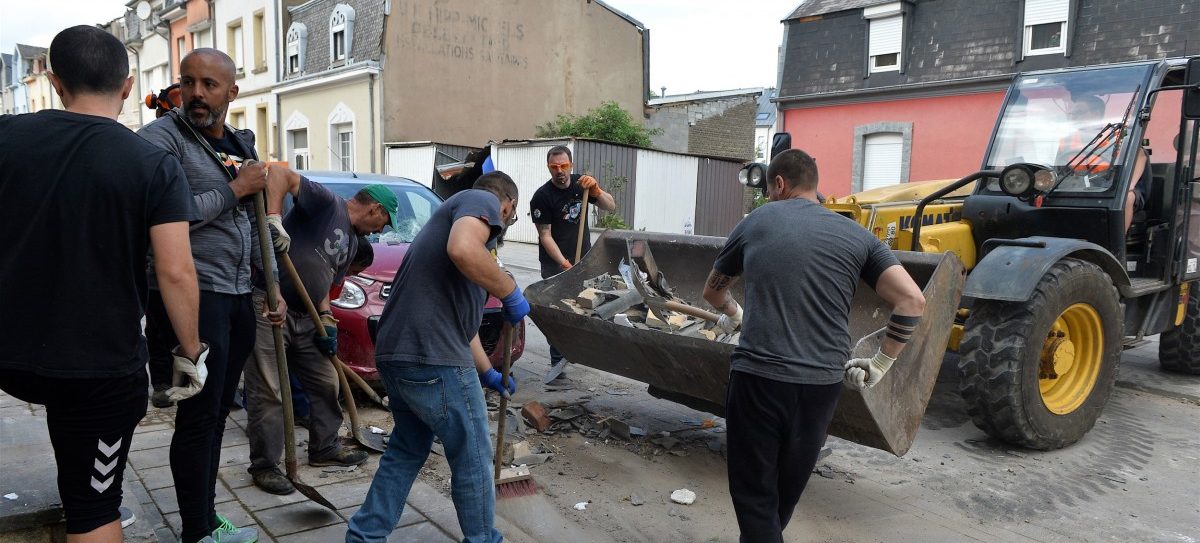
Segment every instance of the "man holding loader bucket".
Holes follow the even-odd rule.
[[[267,204],[267,223],[272,230],[275,250],[289,254],[310,299],[316,302],[327,336],[319,334],[295,285],[288,278],[281,281],[280,290],[288,308],[283,334],[289,367],[295,371],[310,402],[308,455],[310,466],[352,466],[367,461],[367,452],[341,447],[338,434],[344,420],[338,400],[339,378],[329,356],[337,353],[337,327],[330,308],[330,288],[344,277],[359,247],[359,235],[374,233],[393,223],[398,203],[395,194],[384,185],[369,185],[348,201],[286,167],[274,166],[272,172]],[[245,366],[245,386],[247,397],[247,432],[250,444],[250,473],[256,486],[269,493],[281,495],[291,494],[296,489],[278,468],[284,445],[284,418],[275,348],[270,322],[261,314],[257,321],[254,349]],[[288,192],[294,196],[295,206],[281,219],[284,197]],[[257,304],[265,300],[265,285],[256,280],[254,295]]]
[[[539,243],[539,260],[542,280],[572,268],[591,247],[590,231],[587,222],[586,204],[589,200],[595,203],[600,210],[612,211],[616,209],[615,201],[611,195],[601,189],[596,179],[589,175],[572,174],[572,152],[567,146],[553,146],[547,153],[547,166],[552,178],[536,190],[530,202],[531,217],[538,231]],[[551,376],[558,377],[564,368],[559,366],[563,357],[554,346],[550,344]]]
[[[263,256],[256,247],[250,199],[267,185],[267,165],[254,160],[254,134],[248,130],[237,130],[224,124],[228,104],[237,97],[236,66],[226,53],[205,47],[190,52],[180,63],[180,84],[183,105],[142,128],[139,135],[178,158],[191,189],[196,213],[191,223],[190,238],[200,290],[199,328],[201,336],[210,343],[207,381],[198,395],[177,402],[176,424],[170,451],[170,465],[180,509],[183,543],[193,543],[207,539],[227,543],[252,543],[258,539],[254,528],[238,528],[215,512],[215,488],[225,422],[231,407],[244,364],[254,343],[255,311],[251,294],[251,265],[260,270]],[[163,305],[163,296],[152,290],[147,313],[147,331],[151,355],[175,343]],[[268,317],[278,325],[283,321],[282,307]]]
[[[704,290],[704,298],[722,314],[719,326],[729,333],[742,328],[739,345],[733,351],[727,395],[728,457],[730,491],[743,542],[779,542],[818,457],[842,389],[843,379],[856,388],[870,388],[879,382],[907,343],[924,309],[924,295],[890,250],[868,231],[817,203],[818,176],[815,161],[802,151],[793,149],[778,154],[768,166],[766,190],[770,203],[754,211],[734,228],[713,266]],[[860,279],[894,309],[883,341],[875,357],[850,360],[848,321],[853,296]],[[746,314],[728,291],[739,277],[745,279]]]
[[[494,526],[495,492],[486,405],[481,384],[504,394],[516,393],[516,384],[493,369],[477,334],[487,293],[502,299],[504,320],[513,327],[529,313],[529,304],[512,278],[500,268],[490,251],[504,228],[515,220],[518,188],[509,176],[496,170],[480,177],[472,188],[451,196],[437,209],[409,247],[380,320],[375,361],[388,394],[395,425],[363,506],[349,521],[346,543],[382,543],[396,527],[412,485],[428,456],[435,435],[441,439],[452,473],[452,495],[465,543],[494,543],[503,539]]]

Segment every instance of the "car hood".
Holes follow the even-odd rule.
[[[372,264],[358,275],[386,283],[392,283],[410,244],[406,243],[389,244],[381,242],[371,243],[374,251],[374,259]]]
[[[410,244],[406,243],[389,244],[379,242],[371,244],[374,251],[373,264],[357,275],[385,283],[390,283],[394,281],[397,272],[406,254]],[[503,305],[499,299],[489,295],[485,305],[485,310],[499,309]]]

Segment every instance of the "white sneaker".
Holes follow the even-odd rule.
[[[119,507],[120,519],[120,525],[123,529],[128,527],[136,521],[136,515],[127,507],[123,506]]]

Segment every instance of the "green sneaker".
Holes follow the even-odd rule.
[[[258,539],[258,533],[256,529],[251,527],[239,528],[235,526],[229,521],[221,515],[217,514],[218,527],[212,533],[210,537],[214,543],[256,543]]]

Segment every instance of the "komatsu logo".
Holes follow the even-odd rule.
[[[961,209],[955,209],[939,214],[923,214],[921,222],[922,226],[955,222],[962,218]],[[900,226],[900,230],[907,230],[912,228],[913,224],[913,215],[905,216],[899,218]]]

